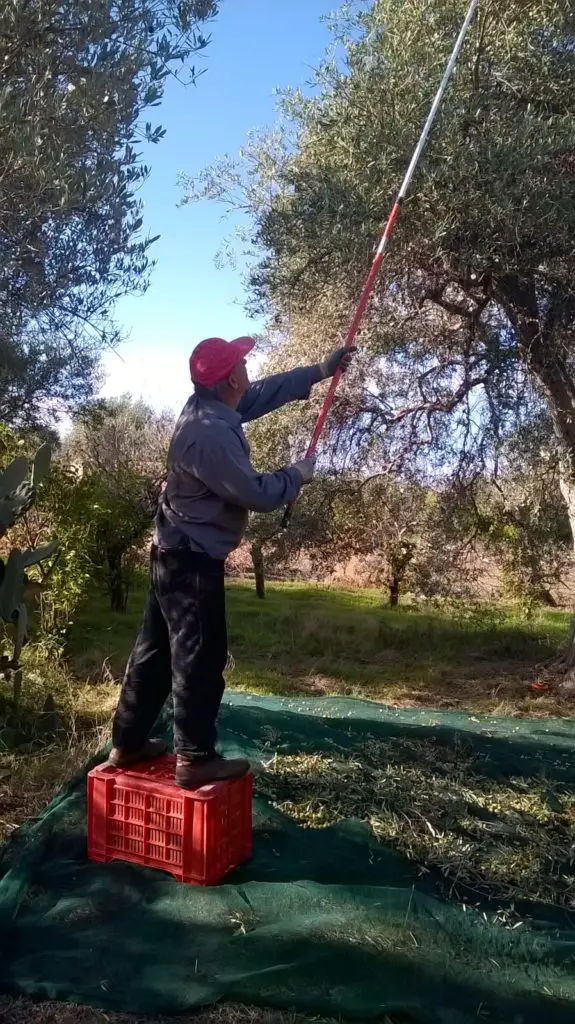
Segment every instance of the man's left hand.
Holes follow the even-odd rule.
[[[357,350],[355,346],[342,347],[333,352],[325,362],[321,364],[324,378],[333,376],[339,368],[343,373],[348,369]]]

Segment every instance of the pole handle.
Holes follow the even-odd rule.
[[[281,522],[281,529],[286,530],[289,526],[292,516],[295,502],[291,502],[285,506],[284,513]]]

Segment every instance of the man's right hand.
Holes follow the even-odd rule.
[[[292,467],[298,470],[302,477],[302,484],[306,484],[310,483],[314,476],[316,459],[314,455],[313,457],[303,459],[293,464]]]

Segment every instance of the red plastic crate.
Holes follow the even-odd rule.
[[[88,776],[88,855],[91,861],[102,862],[122,860],[169,872],[182,882],[200,885],[214,885],[252,854],[252,778],[250,774],[239,779],[216,783],[194,790],[184,790],[175,785],[175,756],[167,755],[154,761],[125,770],[118,769],[107,763],[92,770]]]

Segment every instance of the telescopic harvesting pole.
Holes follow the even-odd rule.
[[[403,203],[407,195],[413,178],[443,99],[470,26],[478,6],[479,0],[471,0],[467,13],[445,71],[398,194],[385,225],[378,247],[362,291],[344,343],[347,349],[353,345],[364,313]],[[305,454],[306,458],[312,457],[315,453],[341,377],[341,370],[337,370],[332,379],[316,422],[310,443]],[[288,527],[295,502],[286,507],[282,522],[282,528]]]

